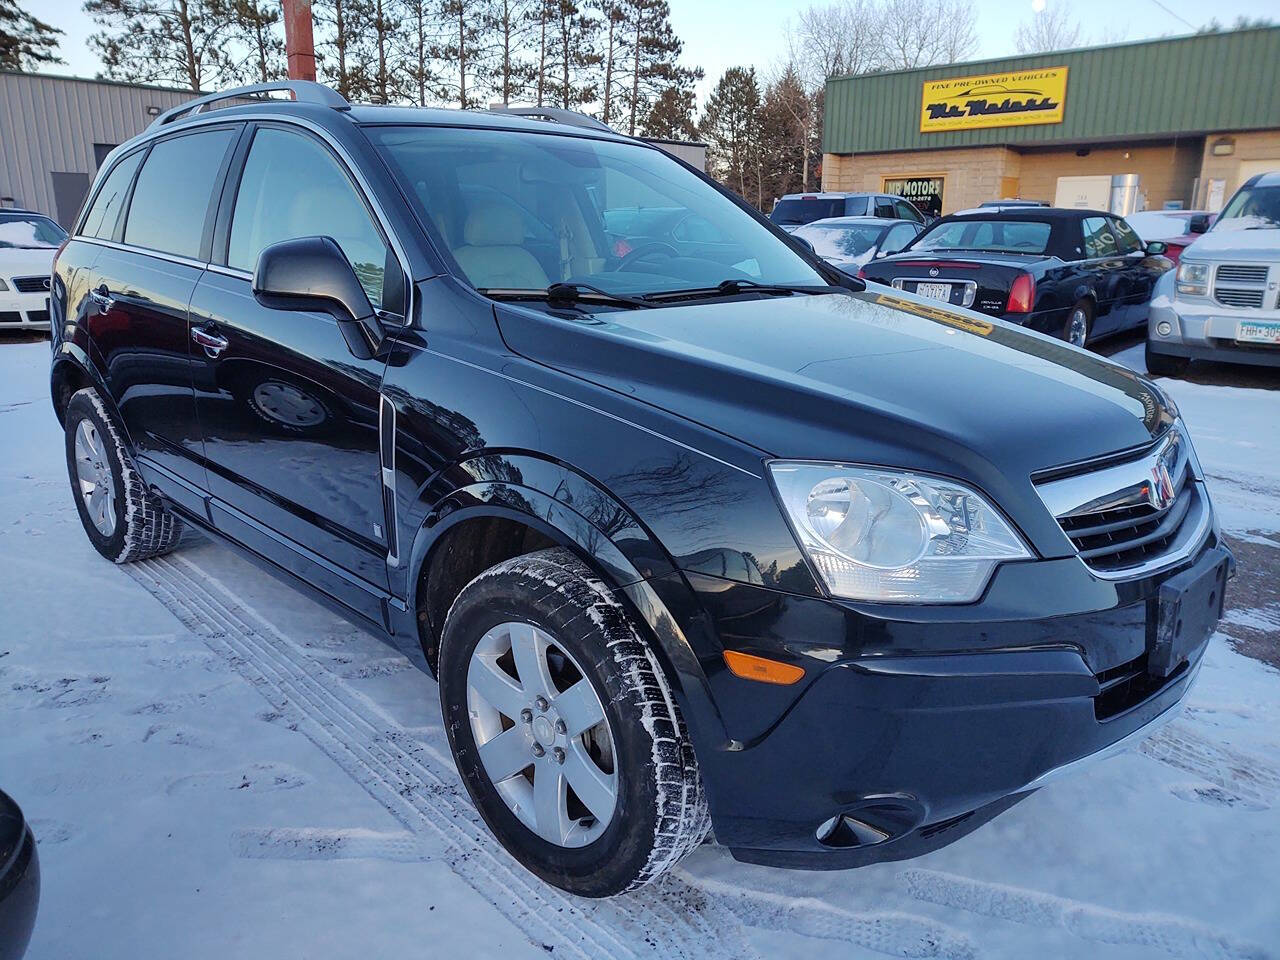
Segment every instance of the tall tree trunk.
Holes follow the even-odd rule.
[[[510,102],[511,72],[511,37],[510,4],[509,0],[503,0],[503,20],[502,24],[503,36],[502,92],[503,106],[509,106]]]
[[[615,21],[613,17],[613,9],[610,4],[605,11],[608,26],[603,99],[603,117],[606,124],[611,123],[611,110],[614,63],[614,41]]]
[[[338,59],[338,93],[345,98],[350,98],[350,87],[346,64],[346,50],[347,44],[345,15],[342,0],[335,0],[335,48]]]
[[[255,21],[255,33],[259,62],[259,70],[261,82],[265,83],[268,82],[268,72],[266,50],[266,38],[264,24],[260,18]]]
[[[562,5],[561,12],[562,83],[561,95],[562,109],[570,109],[570,21],[566,14],[565,9]]]
[[[465,0],[459,0],[458,6],[459,18],[459,58],[460,80],[460,97],[459,104],[461,109],[466,109],[466,56],[465,33]]]
[[[386,43],[387,31],[384,19],[384,11],[383,0],[377,0],[376,8],[377,14],[377,22],[375,28],[377,37],[378,59],[378,83],[380,102],[384,104],[389,103],[388,79],[386,57]]]
[[[191,90],[195,93],[201,93],[201,81],[199,68],[196,60],[189,7],[186,0],[179,0],[178,7],[179,21],[183,36],[183,40],[185,64]]]
[[[543,0],[540,17],[539,63],[537,81],[537,107],[544,107],[544,97],[547,57],[546,35],[547,19],[547,2]]]
[[[417,31],[417,72],[418,98],[419,106],[425,106],[426,75],[427,59],[427,47],[425,37],[425,19],[424,0],[418,0],[416,9]]]
[[[636,131],[640,74],[640,66],[642,31],[641,19],[642,13],[637,4],[633,56],[632,87],[631,94],[629,128],[628,135],[633,137]]]

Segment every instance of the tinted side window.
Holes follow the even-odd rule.
[[[923,218],[916,206],[908,201],[899,199],[894,201],[897,209],[899,218],[919,223],[923,222]]]
[[[1084,258],[1092,259],[1118,255],[1118,251],[1115,237],[1106,219],[1101,217],[1083,218],[1082,226],[1084,241]]]
[[[1114,219],[1111,223],[1119,252],[1123,255],[1140,251],[1144,248],[1137,235],[1124,219]]]
[[[232,267],[252,272],[262,249],[279,241],[312,236],[329,236],[342,248],[376,310],[383,306],[383,284],[389,251],[354,185],[326,148],[307,135],[266,127],[256,133],[245,163],[233,212],[227,262]]]
[[[877,197],[875,200],[874,216],[880,218],[896,219],[897,215],[895,212],[892,200],[884,197]]]
[[[865,197],[852,197],[846,199],[845,215],[852,216],[859,216],[866,215],[868,211],[869,198]]]
[[[130,206],[123,240],[129,244],[192,258],[199,257],[204,226],[213,188],[226,151],[235,137],[234,130],[222,129],[185,135],[156,143],[141,170]]]
[[[113,237],[121,209],[130,184],[145,152],[140,150],[120,161],[108,175],[89,209],[79,234],[83,236],[109,239]]]
[[[917,235],[917,229],[911,225],[906,224],[892,227],[887,233],[881,245],[881,251],[885,253],[893,253],[901,250]]]

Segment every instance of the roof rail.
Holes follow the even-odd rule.
[[[489,112],[502,113],[523,117],[548,120],[565,125],[610,132],[614,132],[608,125],[597,119],[586,114],[566,109],[553,107],[514,107],[495,105],[488,108]]]
[[[288,91],[294,101],[324,105],[337,110],[347,110],[351,107],[346,99],[329,87],[312,81],[286,80],[249,85],[209,94],[181,104],[162,113],[154,119],[147,129],[156,128],[173,122],[185,116],[202,112],[212,103],[223,100],[250,97],[276,91]]]

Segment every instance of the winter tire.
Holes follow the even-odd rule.
[[[582,562],[564,549],[549,549],[508,560],[485,571],[464,588],[447,615],[442,636],[439,670],[442,709],[454,758],[472,799],[491,831],[510,853],[541,879],[583,897],[605,897],[631,890],[658,877],[701,843],[711,826],[701,779],[681,716],[658,661],[613,594]]]
[[[125,563],[160,555],[173,549],[182,533],[183,524],[144,484],[114,423],[95,390],[83,389],[71,396],[65,416],[66,455],[70,482],[79,514],[87,536],[101,555],[115,563]]]
[[[1190,364],[1190,358],[1174,356],[1158,353],[1152,350],[1149,340],[1145,346],[1145,363],[1147,371],[1151,376],[1164,377],[1180,377],[1185,374]]]

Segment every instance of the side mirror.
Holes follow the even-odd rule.
[[[804,237],[797,236],[793,233],[791,235],[793,239],[807,249],[811,253],[816,255],[816,251],[812,243]]]
[[[1198,234],[1202,234],[1208,231],[1210,224],[1210,219],[1208,214],[1196,214],[1189,219],[1188,224],[1189,232]]]
[[[264,248],[259,255],[253,279],[253,293],[258,302],[271,309],[326,312],[335,319],[353,355],[360,359],[372,359],[381,347],[385,334],[365,291],[341,248],[331,238],[315,236],[282,241]]]
[[[1149,256],[1160,256],[1165,254],[1169,246],[1164,241],[1153,241],[1146,244],[1145,251]]]

